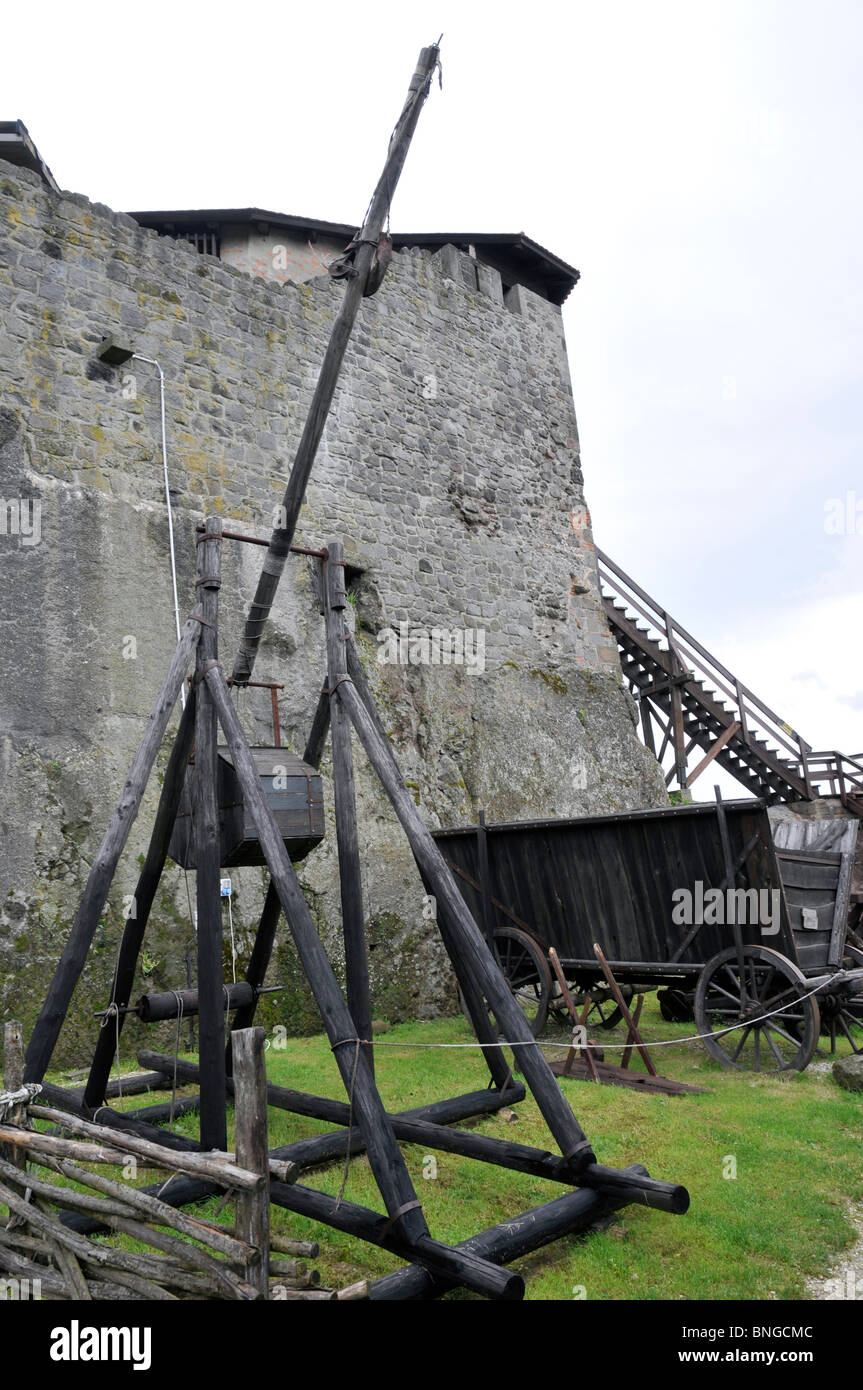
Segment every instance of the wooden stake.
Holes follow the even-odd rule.
[[[24,1058],[23,1031],[21,1023],[15,1020],[9,1020],[4,1027],[4,1057],[3,1086],[5,1091],[13,1094],[23,1089],[24,1082]],[[26,1125],[27,1100],[18,1105],[13,1106],[5,1118],[10,1125]],[[22,1170],[26,1169],[26,1156],[22,1151],[12,1148],[7,1151],[5,1146],[0,1146],[0,1152],[7,1153],[11,1162]]]
[[[263,1182],[258,1191],[238,1195],[236,1206],[236,1233],[239,1238],[255,1248],[255,1257],[245,1265],[245,1280],[258,1289],[262,1297],[268,1296],[270,1230],[269,1167],[267,1132],[267,1091],[264,1044],[266,1035],[261,1027],[234,1031],[232,1036],[235,1091],[235,1143],[237,1163],[248,1170],[261,1174]]]

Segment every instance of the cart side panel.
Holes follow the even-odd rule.
[[[684,964],[702,963],[731,944],[734,936],[725,912],[712,914],[709,893],[724,884],[725,872],[716,816],[708,807],[671,809],[665,812],[488,826],[489,868],[493,895],[509,912],[494,908],[494,927],[519,925],[528,929],[545,948],[553,944],[564,960],[593,960],[593,943],[599,943],[609,960],[670,962],[699,912],[706,919],[679,960]],[[751,850],[741,869],[743,887],[772,890],[782,884],[775,863],[767,813],[759,803],[735,803],[725,805],[732,853],[736,862],[757,830],[762,852]],[[439,846],[458,871],[456,880],[472,911],[480,913],[476,830],[468,828],[434,832]],[[744,926],[744,939],[775,947],[796,962],[796,953],[782,894],[777,930],[762,933],[758,924]]]

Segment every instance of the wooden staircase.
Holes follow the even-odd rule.
[[[852,757],[830,750],[818,753],[731,673],[603,552],[597,548],[598,568],[605,613],[619,649],[623,674],[639,706],[643,741],[664,768],[667,785],[689,788],[714,760],[754,795],[770,804],[837,795],[848,810],[863,817],[863,754]],[[689,764],[696,751],[702,755],[690,771]]]

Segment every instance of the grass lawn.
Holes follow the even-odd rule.
[[[654,1177],[683,1183],[691,1193],[691,1211],[681,1218],[631,1205],[619,1212],[607,1230],[562,1240],[519,1262],[530,1300],[572,1299],[577,1285],[588,1299],[802,1299],[805,1277],[822,1273],[855,1236],[847,1214],[848,1199],[863,1200],[863,1096],[841,1090],[822,1069],[774,1076],[724,1071],[708,1057],[700,1044],[680,1042],[654,1053],[660,1073],[709,1088],[710,1094],[666,1097],[566,1080],[562,1086],[601,1162],[614,1166],[643,1162]],[[562,1186],[439,1152],[431,1158],[423,1149],[407,1145],[403,1149],[434,1237],[451,1243],[561,1194]],[[477,1051],[411,1047],[407,1044],[472,1041],[466,1022],[455,1018],[397,1026],[377,1040],[376,1064],[379,1085],[388,1109],[404,1109],[484,1086],[488,1077]],[[318,1239],[322,1251],[315,1263],[326,1285],[335,1287],[403,1267],[395,1256],[273,1207],[274,1228],[296,1237]],[[295,1039],[267,1052],[269,1079],[279,1084],[338,1098],[345,1096],[325,1037]],[[542,1148],[554,1147],[532,1098],[517,1105],[513,1121],[498,1114],[467,1123],[478,1131]],[[325,1131],[328,1126],[271,1108],[271,1146]],[[350,1162],[345,1198],[383,1210],[365,1157]],[[663,1022],[654,997],[647,996],[641,1029],[649,1040],[685,1038],[694,1027]],[[336,1194],[343,1180],[343,1164],[304,1175],[304,1182]],[[175,1129],[195,1135],[198,1117],[191,1115],[175,1120]],[[157,1098],[129,1098],[130,1108]],[[622,1042],[621,1029],[601,1037]],[[216,1199],[199,1209],[216,1211]]]

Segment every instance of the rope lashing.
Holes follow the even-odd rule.
[[[120,1039],[120,1022],[121,1012],[116,1000],[113,998],[104,1012],[100,1025],[100,1029],[105,1028],[113,1017],[115,1021],[115,1056],[117,1067],[118,1098],[122,1101],[123,1097],[122,1088],[122,1069],[120,1063],[119,1049]],[[119,946],[118,948],[118,959],[115,965],[115,983],[119,964]]]
[[[29,1104],[43,1089],[40,1083],[25,1083],[18,1091],[12,1091],[0,1092],[0,1120],[5,1119],[7,1114],[21,1104]]]
[[[390,1216],[385,1225],[382,1234],[382,1239],[384,1239],[389,1235],[392,1228],[407,1212],[416,1209],[422,1210],[421,1202],[417,1198],[404,1203]]]

